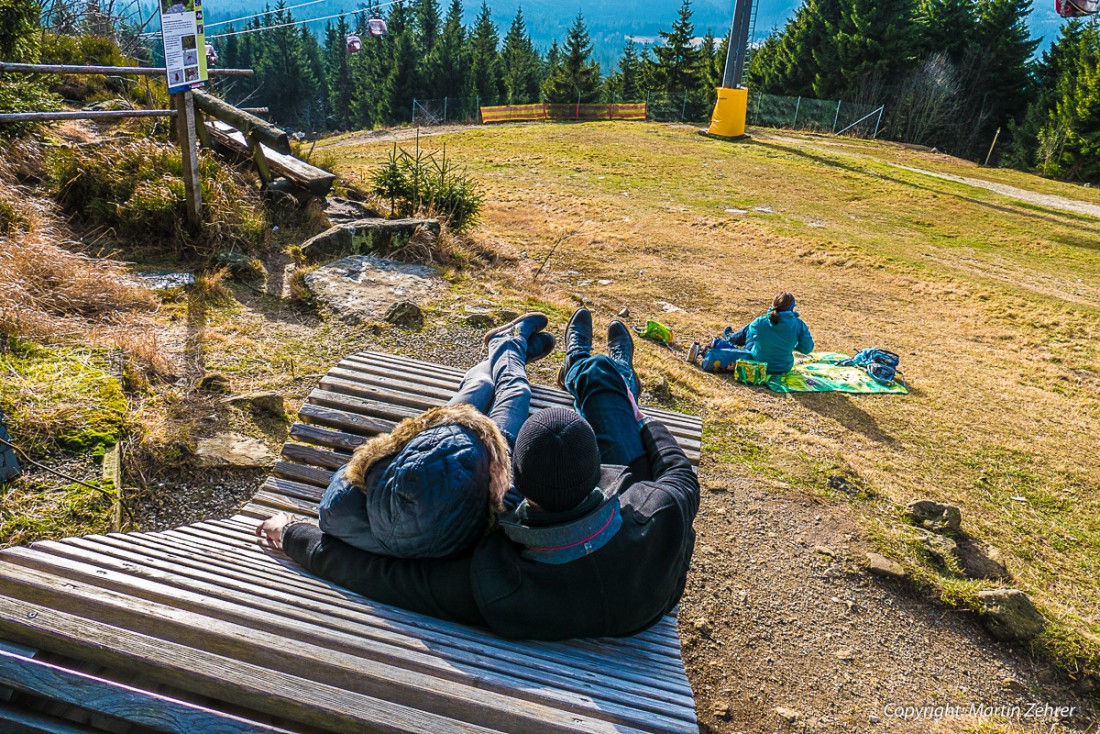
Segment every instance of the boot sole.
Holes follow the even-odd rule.
[[[513,328],[525,319],[537,316],[545,318],[545,315],[537,312],[529,312],[518,317],[509,323],[496,327],[487,331],[483,337],[483,344],[487,345],[493,336]]]

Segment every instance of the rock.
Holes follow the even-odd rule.
[[[662,403],[670,402],[672,398],[670,386],[667,378],[662,376],[651,385],[650,392],[656,401]]]
[[[1007,581],[1010,577],[1007,568],[999,551],[993,547],[985,545],[972,538],[965,538],[957,544],[957,557],[964,572],[969,578],[999,581]]]
[[[195,282],[195,274],[188,272],[177,272],[164,271],[160,272],[143,272],[136,274],[142,280],[144,285],[152,290],[168,290],[193,286]]]
[[[1037,636],[1044,630],[1045,620],[1025,593],[1019,590],[1010,588],[979,591],[976,596],[982,608],[982,616],[986,627],[995,638],[1005,641],[1027,641]]]
[[[360,202],[336,197],[330,197],[324,210],[324,212],[333,224],[344,224],[364,219],[379,218],[380,213]]]
[[[286,417],[285,406],[282,395],[273,391],[258,391],[231,396],[221,399],[223,403],[237,407],[243,410],[252,410],[264,413],[280,418]]]
[[[198,381],[198,388],[203,391],[217,393],[224,393],[229,391],[230,387],[230,382],[228,376],[219,372],[211,372],[206,374]]]
[[[628,307],[624,307],[624,308],[620,310],[617,314],[617,318],[624,319],[629,319],[631,314]]]
[[[786,707],[776,707],[774,710],[777,715],[778,716],[789,723],[794,723],[801,718],[800,712]]]
[[[922,527],[937,532],[949,531],[958,532],[961,526],[961,510],[957,507],[930,500],[918,500],[908,504],[907,509],[910,519]]]
[[[704,636],[709,636],[711,629],[709,622],[706,618],[697,618],[692,622],[692,626],[699,635]]]
[[[1042,668],[1036,675],[1036,680],[1043,684],[1050,684],[1057,678],[1053,670],[1049,668]]]
[[[1015,693],[1024,693],[1027,689],[1025,685],[1020,681],[1013,678],[1006,678],[1002,680],[1001,685],[1002,690]]]
[[[921,545],[933,561],[943,566],[950,566],[950,559],[956,558],[957,543],[952,539],[923,528],[917,528]]]
[[[830,488],[850,495],[859,494],[860,488],[849,479],[841,475],[832,475],[827,478],[827,483]]]
[[[473,313],[466,316],[464,320],[465,324],[472,327],[482,329],[487,329],[495,325],[495,321],[490,314]]]
[[[256,439],[233,433],[227,433],[210,438],[200,438],[195,452],[200,466],[209,467],[254,468],[264,468],[270,466],[275,460],[275,455],[264,443]]]
[[[220,264],[226,267],[235,278],[249,279],[259,277],[265,272],[262,263],[258,260],[235,250],[225,250],[217,253],[214,259]]]
[[[872,552],[868,552],[866,556],[868,563],[868,569],[870,573],[880,576],[899,579],[904,578],[906,574],[904,568],[899,564],[877,553]]]
[[[386,254],[401,248],[422,228],[435,237],[439,234],[440,224],[438,219],[416,219],[410,218],[389,220],[380,218],[367,218],[336,225],[306,241],[301,247],[303,256],[309,261],[318,262],[340,257],[369,253]]]
[[[443,279],[432,268],[365,256],[354,256],[326,265],[306,274],[303,278],[305,286],[319,302],[323,303],[342,318],[354,323],[381,320],[394,304],[403,301],[422,304],[444,291]]]
[[[514,311],[508,310],[499,310],[496,315],[500,323],[509,323],[519,318],[520,314]]]
[[[722,702],[715,703],[712,713],[714,717],[723,720],[728,720],[731,715],[730,707],[728,703]]]
[[[401,301],[392,305],[387,311],[384,318],[388,322],[403,328],[419,328],[423,325],[424,319],[422,310],[415,304],[410,301]]]
[[[830,557],[836,557],[837,553],[835,550],[827,546],[817,545],[813,547],[813,552]]]

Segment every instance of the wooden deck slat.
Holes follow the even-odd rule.
[[[166,635],[183,644],[208,646],[232,658],[271,670],[292,668],[313,682],[336,685],[361,694],[398,701],[462,721],[478,721],[501,729],[541,726],[555,732],[598,732],[627,723],[615,720],[608,704],[598,713],[607,718],[596,719],[580,712],[585,701],[559,692],[553,692],[569,710],[527,701],[372,658],[370,666],[363,666],[360,657],[334,648],[334,638],[324,648],[314,641],[316,633],[307,626],[288,619],[281,622],[281,628],[294,634],[276,633],[256,627],[264,619],[259,615],[243,624],[232,621],[231,610],[214,600],[207,600],[207,612],[217,611],[218,617],[194,613],[178,605],[191,593],[176,589],[179,599],[173,604],[156,603],[101,586],[107,579],[122,581],[119,575],[90,568],[96,584],[28,567],[13,568],[7,558],[0,566],[5,572],[0,578],[0,592],[17,590],[48,606],[77,602],[83,608],[129,630],[145,634]],[[638,711],[636,717],[651,727],[660,718]],[[360,642],[385,660],[383,647]],[[665,721],[668,725],[656,730],[674,732],[680,729]],[[484,677],[481,683],[492,686],[494,675]],[[152,584],[140,579],[141,585]],[[337,639],[338,633],[327,633]]]
[[[630,711],[638,708],[661,716],[669,703],[685,703],[649,689],[644,696],[599,684],[600,676],[586,676],[580,671],[545,666],[537,673],[529,666],[515,660],[490,660],[476,645],[464,650],[441,638],[433,648],[390,629],[373,634],[367,618],[351,620],[323,609],[314,608],[293,596],[268,590],[247,583],[235,585],[223,578],[222,585],[182,574],[156,558],[130,552],[125,560],[102,554],[96,543],[90,539],[46,545],[36,556],[29,553],[16,557],[26,565],[152,601],[194,611],[210,610],[210,599],[220,599],[218,619],[249,625],[276,634],[294,634],[297,640],[310,641],[325,648],[362,656],[374,662],[383,661],[459,682],[468,682],[486,690],[520,692],[525,700],[561,705],[555,698],[569,692],[593,699],[602,713],[613,710],[628,724],[631,720]],[[585,711],[585,698],[573,698],[573,706]],[[193,592],[193,598],[178,592]],[[62,558],[73,563],[58,562]]]
[[[480,655],[516,662],[524,661],[535,669],[564,673],[567,669],[576,674],[621,675],[621,680],[603,680],[605,685],[633,690],[641,686],[658,693],[662,701],[672,702],[664,693],[673,694],[680,703],[690,705],[690,688],[669,682],[665,676],[654,677],[645,671],[621,670],[621,666],[608,663],[605,656],[577,650],[571,655],[563,655],[561,645],[548,655],[533,654],[529,644],[509,643],[460,625],[441,623],[437,625],[411,624],[398,615],[385,613],[386,607],[361,598],[357,600],[346,592],[334,593],[321,582],[312,587],[287,584],[293,581],[291,574],[265,573],[278,565],[269,559],[266,569],[233,553],[233,562],[218,561],[226,552],[215,541],[188,543],[175,537],[158,544],[156,537],[134,538],[119,535],[86,539],[106,547],[99,550],[123,559],[143,554],[142,561],[164,570],[211,582],[218,578],[233,580],[228,586],[242,591],[245,587],[255,587],[252,592],[264,597],[271,591],[286,602],[285,595],[299,596],[301,605],[310,608],[321,605],[335,615],[393,632],[409,635],[424,635],[423,639],[445,647],[455,646],[467,651],[478,650]],[[562,669],[563,657],[570,667]]]
[[[149,726],[158,730],[175,734],[294,734],[288,730],[250,721],[199,706],[178,701],[168,697],[66,669],[62,667],[0,651],[0,681],[13,688],[130,722]]]
[[[0,595],[0,632],[10,638],[67,656],[76,656],[124,671],[133,671],[184,690],[342,734],[361,734],[366,721],[381,731],[393,734],[491,734],[494,730],[449,719],[430,712],[390,702],[250,664],[204,650],[141,633],[7,595]]]

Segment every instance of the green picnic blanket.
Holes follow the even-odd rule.
[[[769,388],[778,393],[810,392],[883,393],[908,394],[908,388],[898,379],[891,385],[884,385],[875,381],[862,369],[850,366],[841,366],[835,363],[848,358],[847,354],[827,352],[814,352],[809,355],[796,355],[796,363],[793,369],[786,373],[770,376],[767,383]]]

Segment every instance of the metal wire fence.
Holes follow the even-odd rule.
[[[790,128],[823,132],[842,133],[872,137],[877,136],[881,123],[884,106],[867,105],[833,100],[821,100],[805,97],[790,97],[749,92],[747,119],[749,125],[768,127]]]
[[[754,126],[798,129],[875,137],[880,129],[884,107],[833,100],[822,100],[806,97],[791,97],[750,92],[748,102],[747,123]],[[715,100],[713,92],[705,90],[691,90],[680,92],[651,92],[643,99],[614,99],[609,102],[621,104],[645,102],[647,121],[704,123],[710,120]],[[476,124],[481,122],[480,106],[498,103],[473,96],[430,99],[414,99],[411,111],[411,123],[418,126],[453,124]],[[538,103],[538,100],[512,102],[516,104]]]

